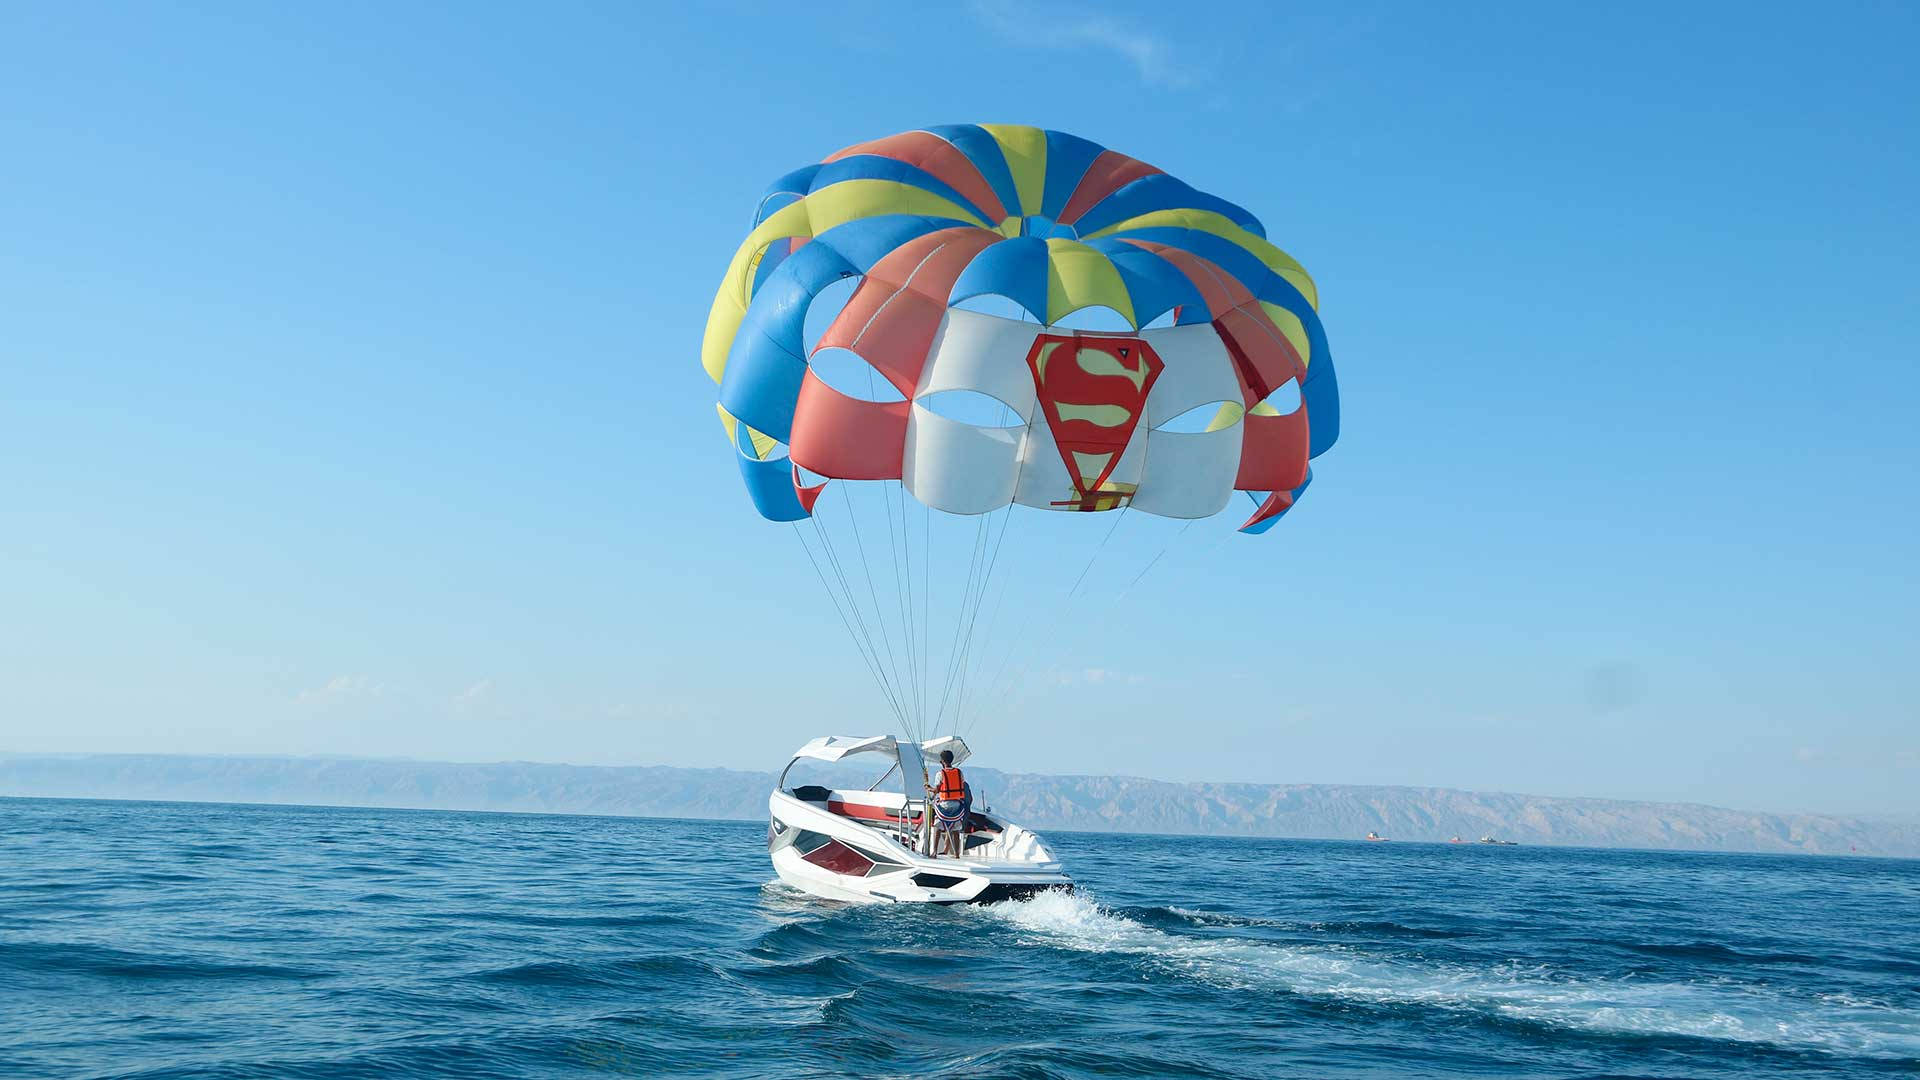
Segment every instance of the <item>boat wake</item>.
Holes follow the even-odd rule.
[[[1538,965],[1496,964],[1480,966],[1399,959],[1347,945],[1298,945],[1190,934],[1156,928],[1104,907],[1081,893],[1043,893],[1029,900],[993,905],[976,910],[1015,929],[1025,943],[1046,947],[1129,955],[1167,971],[1229,989],[1265,990],[1385,1006],[1412,1006],[1480,1014],[1523,1023],[1612,1034],[1679,1037],[1762,1044],[1849,1056],[1900,1060],[1920,1057],[1920,1016],[1877,1003],[1793,998],[1770,989],[1721,981],[1667,982],[1570,978]],[[1220,927],[1222,917],[1177,909],[1156,909],[1199,930]]]

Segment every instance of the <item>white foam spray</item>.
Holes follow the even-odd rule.
[[[1567,978],[1539,965],[1505,964],[1477,968],[1464,965],[1410,962],[1343,945],[1297,945],[1165,932],[1109,911],[1082,893],[1047,892],[1025,901],[993,905],[979,910],[1014,927],[1029,944],[1132,956],[1187,977],[1230,988],[1269,989],[1304,995],[1383,1004],[1405,1004],[1500,1016],[1538,1024],[1606,1032],[1685,1036],[1729,1041],[1766,1043],[1853,1056],[1897,1058],[1920,1057],[1920,1016],[1879,1004],[1797,1000],[1767,989],[1722,982],[1668,983]]]

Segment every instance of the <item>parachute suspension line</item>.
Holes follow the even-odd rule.
[[[962,660],[960,693],[955,710],[955,724],[963,739],[973,726],[974,718],[965,714],[966,691],[970,672],[982,665],[973,660],[973,626],[969,624],[967,647]],[[1009,500],[1002,520],[999,538],[995,541],[993,555],[988,568],[987,579],[990,584],[1017,500]],[[994,612],[989,620],[986,641],[992,641],[1005,601],[1009,583],[1002,578]],[[999,401],[999,424],[1004,427],[1018,415],[1008,404]],[[1022,443],[1031,437],[1031,420],[1028,420]],[[980,604],[976,603],[973,619],[977,620]],[[984,659],[986,653],[984,648],[980,656]]]
[[[956,728],[960,725],[965,714],[964,710],[970,669],[972,665],[972,647],[979,614],[984,604],[986,593],[993,580],[993,576],[1011,519],[1013,504],[1009,503],[1002,520],[998,538],[994,541],[992,553],[986,567],[968,624],[958,674],[959,681],[954,713]],[[1005,592],[1004,585],[999,598],[1004,602]]]
[[[1008,579],[1002,577],[993,615],[990,619],[982,643],[994,641],[1010,586]],[[986,666],[989,662],[989,652],[983,643],[983,648],[972,668],[973,679],[977,683],[985,674]],[[967,717],[960,733],[963,740],[971,732],[982,710],[976,709],[975,713]],[[983,695],[977,692],[976,701],[984,701]],[[1001,538],[1004,542],[1005,530],[1004,525]],[[1010,645],[1007,656],[1012,654]],[[1012,514],[1009,506],[1009,519]],[[1006,662],[1003,656],[1002,665]]]
[[[925,727],[924,710],[918,703],[925,697],[919,688],[921,676],[915,630],[917,607],[913,589],[914,569],[911,557],[911,531],[907,515],[906,496],[903,479],[895,487],[895,505],[900,523],[901,577],[905,598],[906,616],[903,627],[908,657],[908,671],[915,714],[921,727]]]
[[[889,554],[894,576],[896,611],[902,627],[903,649],[906,655],[906,674],[901,683],[910,703],[907,735],[912,736],[916,717],[911,716],[911,704],[917,697],[914,653],[908,604],[907,589],[903,586],[902,563],[902,544],[896,536],[895,517],[895,502],[884,482],[880,492],[889,532]],[[904,520],[899,530],[904,532]]]
[[[1098,614],[1092,620],[1095,625],[1108,625],[1110,620],[1126,598],[1159,562],[1176,542],[1191,528],[1196,519],[1189,519],[1160,548],[1133,578],[1100,609]]]
[[[878,651],[861,609],[857,603],[830,535],[820,516],[816,514],[809,518],[830,568],[855,626],[859,633],[864,647],[872,657],[882,683],[892,697],[892,686],[887,680],[884,670],[878,663]]]
[[[1070,602],[1078,593],[1080,585],[1084,582],[1093,565],[1119,527],[1127,512],[1130,508],[1130,504],[1121,509],[1113,524],[1093,552],[1064,599]]]
[[[932,511],[930,506],[923,503],[923,529],[922,590],[920,666],[919,682],[920,686],[919,713],[923,718],[927,713],[930,678],[930,636],[929,631],[932,604],[931,583],[931,547]]]
[[[884,481],[880,493],[887,516],[889,532],[889,556],[894,565],[897,613],[900,619],[902,642],[906,663],[906,677],[901,681],[904,693],[908,695],[909,705],[903,723],[907,729],[906,734],[917,742],[924,740],[915,732],[924,726],[924,695],[919,689],[919,678],[913,630],[911,585],[912,579],[909,539],[906,533],[904,498],[904,479],[895,482],[895,487],[901,493],[899,547],[895,547],[895,505]],[[869,364],[866,371],[870,400],[877,400],[877,371]]]
[[[960,652],[960,687],[954,702],[954,724],[960,724],[966,715],[966,694],[973,667],[973,644],[979,623],[979,612],[987,603],[987,590],[993,586],[993,573],[1000,563],[1000,548],[1006,544],[1006,530],[1014,525],[1014,503],[1008,503],[1005,514],[1000,517],[1000,534],[993,544],[993,555],[987,556],[987,570],[979,585],[979,596],[973,597],[973,615],[969,616],[966,631],[966,648]],[[1003,581],[999,601],[1006,601],[1006,588]],[[993,626],[993,621],[989,621],[989,631]]]
[[[983,641],[983,648],[972,668],[971,681],[980,687],[974,695],[977,705],[985,705],[988,701],[987,691],[991,688],[991,683],[983,683],[990,654],[984,646],[985,642],[995,642],[1008,592],[1012,590],[1011,579],[1003,577],[999,584],[999,592],[995,602],[995,610],[989,621]],[[971,732],[979,717],[985,710],[977,706],[975,711],[968,717],[963,729],[962,737]],[[1009,521],[1003,525],[1001,541],[1004,542],[1006,528],[1010,526],[1012,508],[1010,504],[1008,511]],[[1007,659],[1011,654],[1012,645],[1001,659],[1001,668],[1004,668]]]
[[[1092,568],[1124,520],[1130,505],[1121,508],[1113,524],[1093,551],[1069,590],[1055,606],[1045,634],[1040,640],[1050,640]],[[1002,709],[1006,707],[1014,689],[1026,675],[1037,650],[1027,650],[1013,676],[1002,686],[997,679],[989,688],[989,693],[994,694],[995,708]],[[1009,660],[1014,653],[1011,649],[1008,655]],[[1002,663],[1002,675],[1005,670],[1005,662]]]
[[[901,682],[898,660],[896,659],[891,636],[887,629],[884,612],[877,598],[877,590],[873,581],[872,568],[865,551],[857,513],[853,508],[853,503],[846,484],[841,487],[843,503],[847,506],[862,570],[869,589],[869,597],[872,602],[879,627],[881,640],[886,649],[889,664],[896,686]],[[903,714],[902,723],[910,725],[910,718]]]
[[[968,614],[976,593],[981,588],[980,572],[984,562],[987,530],[990,526],[990,519],[983,515],[976,522],[975,544],[971,552],[967,586],[956,609],[948,662],[941,695],[935,713],[936,725],[944,723],[955,682],[955,673],[964,651],[964,632],[967,628]]]
[[[1003,520],[1000,536],[993,539],[992,550],[988,556],[975,591],[971,612],[963,612],[962,616],[966,622],[952,685],[953,723],[957,727],[962,717],[967,672],[972,656],[972,648],[979,612],[983,606],[992,580],[992,572],[997,561],[999,541],[1004,538],[1005,524]],[[992,538],[992,520],[987,520],[987,533]]]
[[[1114,603],[1118,604],[1147,574],[1160,560],[1175,542],[1191,528],[1195,519],[1188,519],[1174,535],[1166,541],[1152,558],[1118,595]]]
[[[1004,703],[1000,700],[1006,696],[1000,689],[1002,680],[1008,669],[1013,657],[1026,636],[1027,626],[1023,627],[1013,635],[994,670],[994,675],[987,683],[987,687],[980,697],[981,702],[991,702],[997,709]]]
[[[884,679],[868,653],[842,605],[841,599],[828,580],[797,522],[793,522],[793,534],[799,542],[846,631],[858,654],[897,714],[899,707],[892,699],[892,695]]]
[[[811,517],[815,525],[816,532],[852,613],[855,623],[864,639],[881,683],[897,716],[905,723],[906,707],[898,689],[888,675],[880,660],[879,647],[875,645],[871,629],[867,626],[865,618],[828,531],[821,523],[818,514]]]
[[[874,642],[874,631],[868,623],[847,577],[847,571],[833,545],[832,533],[814,516],[814,532],[828,558],[828,564],[841,587],[841,594],[847,603],[847,610],[852,616],[852,624],[860,634],[880,688],[887,698],[887,704],[899,718],[906,716],[906,701],[900,700],[900,691],[879,658],[879,647]]]
[[[970,554],[967,580],[956,609],[954,625],[949,645],[949,655],[943,687],[935,717],[935,727],[944,719],[947,703],[953,686],[955,661],[960,654],[962,629],[965,625],[968,606],[971,601],[977,577],[984,560],[986,528],[989,519],[985,514],[976,518],[976,534]]]

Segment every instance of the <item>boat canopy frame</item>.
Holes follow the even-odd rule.
[[[812,739],[795,752],[795,758],[811,758],[835,763],[850,755],[865,752],[896,753],[903,747],[910,747],[927,757],[937,757],[941,751],[952,751],[956,766],[971,754],[964,741],[957,735],[938,736],[919,743],[899,740],[890,735],[860,737],[835,735]]]
[[[956,765],[970,757],[970,749],[958,735],[939,736],[919,743],[898,739],[890,735],[858,737],[837,735],[815,738],[799,748],[781,773],[776,785],[779,790],[787,790],[786,780],[793,766],[803,759],[809,759],[837,763],[852,755],[864,753],[883,753],[893,757],[894,762],[868,790],[876,789],[897,767],[901,770],[903,786],[909,784],[908,777],[919,776],[923,785],[926,778],[926,758],[937,758],[942,751],[951,751]],[[906,795],[910,804],[913,799],[913,788],[907,787]]]

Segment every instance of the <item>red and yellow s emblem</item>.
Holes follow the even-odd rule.
[[[1145,340],[1128,337],[1044,334],[1037,336],[1027,358],[1042,409],[1077,497],[1052,504],[1087,511],[1112,509],[1126,504],[1136,485],[1108,482],[1143,416],[1148,393],[1165,365]]]

